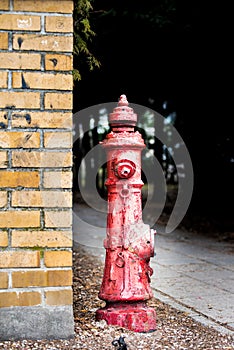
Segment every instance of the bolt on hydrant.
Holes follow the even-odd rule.
[[[156,231],[142,221],[142,199],[141,189],[144,184],[141,179],[141,152],[146,147],[140,133],[134,130],[137,120],[137,116],[129,106],[125,95],[121,95],[117,106],[109,116],[109,122],[111,129],[105,140],[101,143],[107,154],[107,178],[105,184],[108,190],[108,205],[106,237],[104,241],[104,247],[106,251],[104,273],[101,287],[98,295],[100,299],[106,301],[106,306],[96,310],[96,320],[104,320],[110,325],[117,325],[136,332],[148,332],[156,330],[156,313],[154,308],[147,306],[147,302],[153,295],[150,286],[150,277],[154,270],[149,266],[150,258],[154,256],[154,238]]]

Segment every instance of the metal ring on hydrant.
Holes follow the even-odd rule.
[[[126,159],[121,159],[123,160],[120,160],[114,164],[115,175],[120,178],[125,178],[125,179],[129,178],[134,175],[135,171],[136,171],[136,167],[135,163],[130,160]]]
[[[129,197],[130,193],[130,189],[126,186],[123,186],[122,190],[120,191],[120,195],[122,198],[126,198]]]

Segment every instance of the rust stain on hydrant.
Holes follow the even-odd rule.
[[[133,132],[137,121],[137,116],[129,106],[125,95],[121,95],[117,106],[109,116],[109,122],[111,129],[105,140],[101,143],[107,154],[107,179],[105,183],[108,190],[108,201],[107,230],[104,244],[106,255],[104,273],[99,298],[106,301],[106,306],[96,311],[96,320],[105,320],[108,324],[120,326],[136,332],[149,332],[156,329],[156,313],[154,309],[147,306],[147,300],[153,297],[150,285],[150,277],[154,270],[149,266],[150,258],[154,256],[154,236],[157,231],[150,229],[149,225],[143,223],[142,218],[141,189],[144,184],[141,179],[141,153],[145,146],[144,142],[139,132]]]

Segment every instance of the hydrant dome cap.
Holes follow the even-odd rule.
[[[129,105],[126,95],[122,94],[119,99],[118,104],[120,106],[128,106]]]

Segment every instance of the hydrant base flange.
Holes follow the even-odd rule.
[[[108,303],[105,307],[101,308],[96,311],[96,321],[105,320],[108,325],[114,325],[122,327],[130,330],[136,332],[146,333],[156,331],[156,313],[155,309],[146,305],[146,302],[141,302],[127,303],[118,302],[114,303]]]

